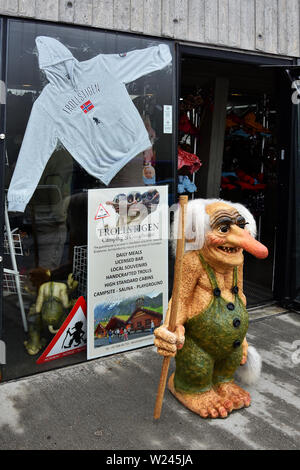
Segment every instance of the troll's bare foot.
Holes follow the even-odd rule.
[[[30,341],[24,341],[24,344],[27,351],[29,355],[35,355],[42,349],[42,345],[40,341],[36,342]]]
[[[233,407],[232,401],[226,398],[224,399],[219,395],[212,389],[203,393],[187,394],[176,391],[174,385],[174,372],[170,378],[168,383],[168,387],[172,394],[186,407],[192,411],[198,414],[204,418],[225,418],[232,411]]]
[[[240,409],[244,407],[249,407],[251,402],[251,398],[249,393],[231,381],[227,383],[223,383],[219,384],[214,389],[221,398],[230,400],[233,404],[233,409]]]

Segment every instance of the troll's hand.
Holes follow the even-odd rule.
[[[181,349],[183,347],[185,338],[184,333],[185,335],[185,328],[181,325],[177,325],[174,333],[170,332],[164,324],[154,331],[155,338],[154,343],[157,348],[157,351],[160,355],[173,357],[176,355],[177,349]]]

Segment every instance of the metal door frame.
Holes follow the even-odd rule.
[[[0,340],[2,337],[2,330],[3,326],[2,323],[3,301],[3,266],[4,242],[4,203],[5,199],[4,188],[5,162],[5,144],[6,122],[6,61],[7,23],[5,19],[1,17],[0,20],[0,229],[0,302]]]

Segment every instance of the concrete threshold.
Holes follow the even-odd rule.
[[[280,307],[275,303],[271,303],[273,304],[268,304],[266,305],[249,308],[247,309],[249,314],[249,320],[250,322],[262,320],[272,316],[277,316],[289,313],[291,312],[288,309]]]

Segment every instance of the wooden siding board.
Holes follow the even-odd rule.
[[[195,42],[204,42],[204,10],[205,12],[204,0],[189,0],[188,5],[188,18],[187,39]]]
[[[299,28],[299,0],[288,0],[287,19],[287,28],[286,26],[287,34],[287,55],[298,56],[300,55],[299,44],[299,37],[300,33]]]
[[[23,16],[35,17],[35,0],[19,0],[19,14]]]
[[[86,0],[83,2],[79,0],[71,0],[74,4],[75,11],[74,12],[74,22],[78,24],[89,25],[93,24],[92,23],[92,14],[93,4],[92,0]]]
[[[130,11],[130,18],[131,30],[135,32],[143,32],[144,30],[144,0],[131,0]],[[146,17],[146,21],[147,23],[147,19]]]
[[[74,10],[75,12],[74,4],[73,2],[66,0],[60,0],[59,3],[59,20],[65,22],[73,22],[74,20]]]
[[[36,0],[35,7],[35,17],[39,19],[43,19],[51,21],[58,21],[59,17],[59,7],[58,0]]]
[[[229,30],[228,26],[229,20],[229,7],[228,0],[220,0],[219,2],[218,23],[218,42],[225,45],[228,44],[228,38]]]
[[[162,35],[168,37],[174,37],[174,21],[173,23],[174,15],[174,11],[172,7],[173,5],[173,0],[162,0]]]
[[[286,54],[287,52],[288,47],[287,40],[287,5],[286,0],[278,0],[278,16],[277,20],[278,26],[278,52],[282,54]]]
[[[240,32],[240,47],[243,49],[255,50],[255,0],[241,0],[241,6],[240,13],[241,11]]]
[[[264,50],[265,42],[265,4],[264,0],[256,0],[255,3],[255,10],[256,14],[255,19],[255,31],[256,35],[255,40],[255,48],[258,50]]]
[[[1,11],[4,13],[17,13],[18,11],[18,0],[0,0],[0,13]]]
[[[162,7],[161,6],[161,2],[165,0],[144,0],[144,4],[143,8],[144,14],[143,13],[144,22],[144,26],[143,33],[152,35],[159,36],[161,35],[161,23],[162,19],[161,12]]]
[[[174,23],[174,36],[179,39],[186,39],[187,37],[188,26],[187,22],[188,16],[188,0],[175,0],[174,7],[174,19],[176,20]]]
[[[265,37],[264,50],[265,50],[271,53],[277,53],[277,0],[265,0],[265,13],[264,17],[265,23]]]
[[[35,18],[54,22],[58,21],[123,31],[128,31],[160,37],[166,37],[198,43],[225,46],[252,51],[257,51],[298,57],[300,53],[300,19],[299,14],[300,0],[0,0],[0,14],[12,14],[16,16]]]
[[[241,6],[240,0],[228,0],[228,44],[234,47],[240,47],[240,24],[241,14],[240,10]]]
[[[93,0],[92,18],[92,22],[93,26],[101,28],[113,29],[114,25],[113,22],[113,0]]]
[[[218,0],[205,0],[205,36],[204,38],[206,43],[210,43],[215,44],[218,42]]]
[[[130,29],[130,0],[114,0],[114,29],[122,31],[129,31]]]

